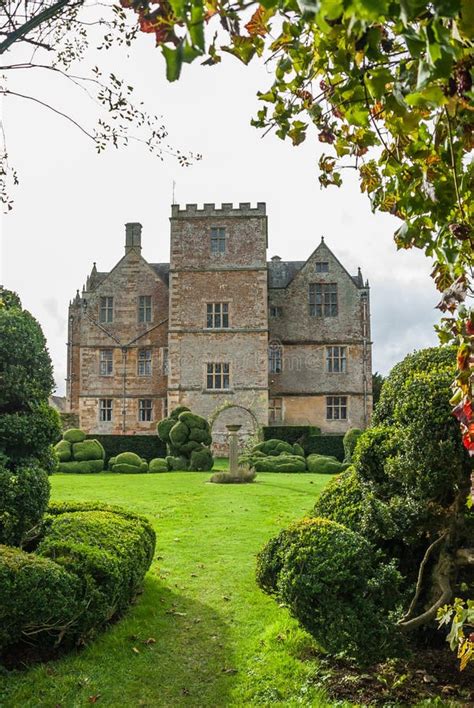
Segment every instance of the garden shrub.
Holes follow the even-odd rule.
[[[66,430],[63,434],[63,439],[71,443],[76,443],[83,442],[86,438],[86,433],[80,429],[70,429]]]
[[[358,428],[350,428],[345,434],[343,439],[344,455],[344,462],[352,462],[352,458],[357,442],[363,431]]]
[[[363,485],[355,469],[351,467],[345,471],[333,478],[323,490],[316,502],[313,511],[314,517],[322,517],[343,524],[352,530],[360,532],[365,509]]]
[[[185,471],[188,466],[188,462],[187,458],[183,457],[168,456],[165,458],[167,463],[169,471]]]
[[[148,471],[151,473],[168,472],[168,464],[166,459],[160,458],[154,458],[149,462]]]
[[[442,598],[443,578],[448,577],[453,596],[472,598],[472,577],[456,563],[456,550],[462,546],[473,547],[474,530],[467,504],[471,489],[471,463],[462,443],[459,427],[451,412],[451,382],[454,372],[452,350],[417,352],[397,365],[384,383],[374,426],[360,435],[353,453],[353,467],[330,482],[314,507],[313,528],[304,530],[307,522],[283,532],[266,546],[260,557],[258,575],[261,586],[289,606],[293,613],[329,652],[345,651],[360,661],[380,660],[397,651],[399,638],[404,635],[414,648],[427,627],[435,629],[436,603]],[[345,536],[318,526],[321,521],[324,516],[327,524],[343,524]],[[420,567],[428,548],[432,549],[428,564],[429,570],[420,576]],[[389,597],[390,583],[398,598]],[[415,595],[416,582],[421,582],[421,590]],[[404,616],[414,598],[409,617]],[[310,455],[307,467],[313,467]],[[339,627],[335,623],[339,612]]]
[[[96,439],[103,447],[105,451],[105,460],[107,465],[111,458],[115,457],[121,453],[130,451],[136,453],[140,458],[148,460],[159,457],[165,457],[167,453],[165,444],[155,435],[101,435],[91,434],[85,439]]]
[[[308,456],[306,462],[308,471],[313,473],[326,474],[338,474],[344,471],[350,465],[347,463],[341,463],[333,457],[312,454]]]
[[[157,424],[157,432],[161,440],[166,444],[168,454],[166,458],[170,470],[204,471],[212,469],[214,461],[209,445],[213,442],[209,424],[206,419],[193,413],[186,406],[179,406],[171,412],[169,417],[164,419]]]
[[[252,465],[256,472],[302,472],[306,471],[306,463],[304,459],[295,455],[286,454],[282,454],[277,456],[271,456],[255,459]]]
[[[47,473],[33,462],[30,464],[10,470],[0,465],[0,543],[13,546],[20,546],[39,526],[49,500],[50,489]]]
[[[124,452],[110,459],[108,469],[115,473],[128,474],[148,473],[148,463],[133,452]]]
[[[72,460],[72,446],[70,442],[66,440],[60,440],[55,447],[56,452],[58,456],[59,461],[64,462]]]
[[[104,464],[103,460],[88,460],[86,461],[77,461],[61,462],[58,471],[62,473],[85,474],[92,474],[101,472],[104,468]]]
[[[285,441],[291,444],[298,443],[304,447],[306,439],[310,436],[316,436],[321,434],[320,429],[315,426],[308,426],[310,425],[300,426],[295,425],[293,426],[280,425],[282,426],[263,426],[263,436],[264,440],[277,439]]]
[[[259,554],[256,579],[265,591],[276,596],[324,648],[333,653],[342,652],[365,663],[380,659],[380,647],[385,646],[385,656],[394,651],[401,639],[386,614],[394,609],[399,598],[400,575],[392,564],[383,564],[366,539],[340,524],[322,518],[306,518],[284,531]]]
[[[29,410],[25,410],[0,413],[0,453],[4,454],[15,464],[22,464],[23,460],[32,457],[39,457],[48,453],[51,443],[57,441],[61,436],[60,420],[57,412],[44,402],[33,405]]]
[[[63,439],[56,444],[54,449],[59,458],[58,471],[64,473],[72,473],[85,474],[101,472],[104,468],[105,450],[99,441],[95,439],[86,439],[85,433],[79,429],[68,429],[63,435]]]
[[[337,459],[342,462],[344,459],[343,435],[335,434],[329,435],[315,435],[309,436],[304,444],[304,447],[306,455],[314,454],[318,454],[326,456],[333,456]]]
[[[84,643],[109,621],[124,611],[139,591],[145,574],[152,560],[155,546],[155,534],[147,520],[140,516],[112,507],[83,503],[53,504],[46,519],[45,532],[36,553],[28,554],[0,547],[0,582],[2,589],[2,604],[0,608],[0,650],[26,637],[29,643],[53,646],[59,639],[67,645]],[[36,633],[27,636],[32,629]]]
[[[74,460],[78,461],[95,460],[104,460],[105,456],[105,452],[101,444],[97,440],[93,439],[91,440],[86,440],[83,442],[73,443],[72,447]]]
[[[74,574],[69,572],[53,561],[19,549],[0,545],[0,586],[2,590],[2,598],[0,604],[0,655],[5,648],[25,639],[30,643],[48,643],[53,646],[60,638],[64,627],[73,626],[81,608],[81,580]]]

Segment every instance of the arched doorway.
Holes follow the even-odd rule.
[[[228,457],[228,431],[226,426],[230,424],[238,424],[242,426],[238,433],[239,441],[239,448],[241,451],[250,438],[254,438],[259,441],[262,436],[262,431],[256,415],[251,408],[229,402],[221,406],[215,410],[209,419],[213,441],[212,446],[214,455]]]

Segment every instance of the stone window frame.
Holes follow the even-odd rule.
[[[162,417],[164,418],[168,417],[168,400],[166,395],[162,400]]]
[[[270,305],[269,309],[269,313],[270,317],[277,318],[281,318],[283,315],[283,307],[278,305]]]
[[[276,423],[283,423],[283,397],[273,397],[269,399],[269,409],[268,407],[269,415],[269,424]]]
[[[210,361],[205,363],[205,390],[213,392],[225,391],[227,392],[231,390],[231,367],[230,362],[214,361]],[[220,387],[216,384],[220,381]]]
[[[151,295],[138,295],[138,322],[141,324],[145,324],[153,322],[153,301]]]
[[[269,343],[268,350],[268,370],[270,374],[279,374],[283,372],[283,346],[278,343]]]
[[[219,226],[215,226],[210,228],[210,246],[211,254],[215,256],[225,254],[227,250],[227,238],[226,227]]]
[[[325,348],[325,372],[332,374],[344,374],[348,373],[348,369],[347,365],[348,361],[347,352],[347,347],[344,345],[327,345]]]
[[[315,272],[318,273],[328,273],[329,271],[329,261],[316,261],[315,264]]]
[[[113,399],[109,398],[100,398],[99,401],[99,422],[104,423],[111,423],[113,420]]]
[[[137,376],[142,377],[152,377],[152,358],[152,349],[149,347],[138,348],[137,359]],[[146,355],[149,353],[149,356]]]
[[[211,301],[213,302],[206,301],[205,316],[205,320],[206,324],[205,329],[220,330],[230,328],[230,302],[228,301]],[[219,320],[221,324],[216,324]],[[220,311],[216,311],[218,307]]]
[[[162,375],[168,376],[169,374],[169,347],[166,346],[161,348],[161,369]]]
[[[99,376],[104,377],[109,377],[113,376],[113,348],[103,348],[99,350]]]
[[[99,323],[112,323],[114,320],[114,296],[100,296],[99,305]]]
[[[348,396],[344,395],[332,395],[330,396],[326,396],[326,421],[348,421]]]
[[[309,283],[308,293],[309,301],[309,315],[313,317],[337,317],[339,313],[338,290],[338,286],[337,282],[326,283],[320,282]]]
[[[153,422],[153,400],[148,398],[144,399],[139,399],[138,404],[138,422]]]

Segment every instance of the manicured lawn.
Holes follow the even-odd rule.
[[[96,500],[119,505],[148,516],[157,531],[157,553],[146,580],[144,595],[120,622],[106,630],[93,644],[58,661],[8,675],[0,675],[0,706],[82,706],[92,702],[117,706],[208,706],[281,704],[327,706],[318,686],[314,643],[278,605],[258,589],[254,580],[255,556],[262,544],[280,529],[312,508],[317,495],[330,478],[314,474],[261,474],[253,485],[206,485],[210,473],[169,473],[152,475],[57,475],[52,478],[52,497],[56,500]]]

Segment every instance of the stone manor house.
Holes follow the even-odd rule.
[[[79,416],[79,425],[90,433],[132,434],[155,433],[156,423],[178,404],[185,404],[200,414],[216,420],[215,433],[223,435],[224,423],[240,422],[248,433],[257,424],[316,425],[325,433],[343,433],[350,427],[367,427],[372,409],[371,352],[369,286],[360,272],[351,276],[322,239],[307,261],[284,261],[275,255],[267,262],[267,205],[242,203],[237,207],[224,202],[219,209],[215,204],[171,206],[171,263],[148,263],[141,254],[141,224],[126,223],[125,254],[110,272],[98,272],[95,263],[83,289],[69,305],[67,404],[69,411]]]

